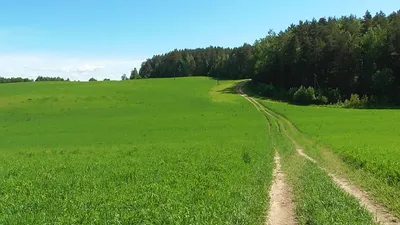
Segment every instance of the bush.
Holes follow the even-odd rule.
[[[328,100],[329,103],[335,103],[340,102],[342,101],[340,92],[338,88],[334,89],[329,89],[327,93],[326,93]]]
[[[364,95],[361,99],[360,102],[362,107],[366,107],[368,105],[369,101],[369,100],[368,96]]]
[[[136,74],[136,76],[135,74],[133,78],[136,79],[142,79],[142,77],[138,74]]]
[[[368,104],[368,97],[364,95],[360,100],[360,98],[358,94],[352,94],[350,98],[351,99],[346,99],[344,103],[344,107],[349,108],[362,108],[367,106]]]
[[[316,104],[320,104],[324,105],[328,104],[328,99],[327,97],[323,95],[319,95],[316,100]]]
[[[293,100],[293,97],[296,92],[298,89],[294,87],[293,87],[289,89],[288,94],[288,99]]]
[[[315,95],[315,91],[314,88],[310,87],[306,88],[302,86],[294,93],[293,97],[293,101],[296,103],[301,104],[309,104],[313,103],[316,99]]]

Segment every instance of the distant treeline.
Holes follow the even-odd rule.
[[[35,80],[27,78],[16,77],[8,78],[0,77],[0,83],[11,83],[28,82],[34,82],[51,81],[69,81],[69,79],[65,79],[58,77],[46,77],[38,76]]]
[[[27,82],[33,82],[33,80],[26,78],[17,77],[9,78],[0,77],[0,83],[12,83]]]
[[[230,49],[215,47],[203,48],[191,50],[175,50],[163,55],[157,55],[143,63],[139,72],[141,77],[159,77],[206,76],[233,79],[252,78],[254,86],[268,85],[269,95],[275,95],[271,92],[284,90],[294,92],[301,87],[312,87],[315,91],[315,95],[324,95],[329,96],[329,102],[343,101],[353,94],[357,94],[378,102],[387,103],[400,103],[400,10],[387,16],[381,12],[373,16],[367,11],[362,19],[354,16],[347,16],[339,18],[322,18],[318,20],[301,21],[296,25],[291,25],[284,31],[277,33],[270,31],[266,37],[256,41],[253,45],[246,44],[241,47]]]
[[[157,55],[143,63],[138,74],[143,78],[181,77],[192,76],[207,76],[232,79],[247,78],[252,74],[252,54],[253,48],[250,44],[245,44],[241,47],[232,49],[228,48],[215,47],[201,48],[195,49],[175,50],[163,55]]]
[[[35,80],[35,82],[50,81],[70,81],[69,78],[65,79],[60,77],[46,77],[38,76]]]

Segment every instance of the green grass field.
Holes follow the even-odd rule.
[[[400,134],[399,125],[400,113],[395,110],[353,110],[325,107],[297,106],[260,99],[253,105],[235,92],[238,81],[223,81],[218,85],[210,78],[182,78],[178,79],[149,79],[121,82],[55,82],[8,84],[0,86],[0,205],[0,224],[265,224],[269,203],[269,188],[272,182],[273,159],[275,152],[279,153],[283,170],[292,192],[298,224],[374,224],[373,216],[355,199],[340,189],[320,166],[324,167],[358,184],[373,195],[374,199],[386,206],[396,215],[400,215],[399,188]],[[302,145],[306,153],[322,163],[314,164],[297,154],[294,139]]]
[[[321,107],[311,107],[295,106],[281,103],[269,102],[268,107],[283,115],[293,122],[300,131],[313,138],[316,142],[323,143],[337,152],[343,159],[347,163],[355,167],[364,169],[394,185],[400,184],[400,111],[396,110],[361,110]]]
[[[119,82],[63,83],[33,83],[0,85],[0,224],[80,224],[84,223],[131,224],[262,224],[265,220],[268,198],[268,189],[272,179],[273,153],[270,138],[266,133],[267,121],[245,99],[230,93],[233,83],[226,81],[217,87],[214,80],[204,78],[188,78],[184,79],[166,79]]]

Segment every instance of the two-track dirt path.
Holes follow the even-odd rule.
[[[265,225],[294,225],[298,224],[295,213],[295,205],[293,201],[291,191],[285,180],[285,173],[281,169],[280,157],[277,151],[274,158],[275,166],[273,173],[273,183],[270,190],[270,205],[267,219]],[[259,103],[250,97],[248,97],[242,90],[243,82],[237,86],[237,92],[255,106],[257,110],[263,113],[268,115],[269,113],[259,105]]]
[[[364,191],[355,185],[351,183],[345,179],[338,176],[330,172],[324,168],[320,167],[323,170],[329,175],[335,184],[339,186],[339,187],[350,195],[354,197],[359,201],[361,205],[365,207],[374,217],[375,222],[384,225],[396,225],[400,224],[400,220],[392,215],[385,207],[381,205],[374,202],[368,194],[368,193]],[[302,156],[313,163],[317,164],[317,161],[312,158],[303,152],[305,151],[299,148],[297,150],[298,154]]]
[[[295,206],[292,200],[290,189],[285,182],[285,175],[281,170],[280,159],[279,155],[275,155],[275,159],[274,182],[271,188],[270,195],[270,209],[266,224],[272,225],[279,224],[297,224],[296,218],[294,212]],[[349,181],[330,172],[326,168],[319,167],[323,170],[330,176],[334,183],[340,187],[344,191],[358,200],[362,206],[364,206],[374,217],[375,222],[384,225],[400,225],[400,220],[392,215],[385,207],[373,201],[371,197],[364,191],[355,185],[351,184]],[[242,83],[237,86],[237,92],[243,97],[253,104],[259,111],[269,116],[276,117],[270,113],[267,109],[256,100],[248,96],[243,92],[242,87],[244,83]],[[286,136],[291,140],[296,147],[296,150],[299,155],[316,164],[318,164],[316,160],[307,155],[294,139],[285,131]]]

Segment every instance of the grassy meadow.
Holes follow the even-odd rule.
[[[326,166],[338,173],[342,173],[366,190],[379,202],[389,208],[395,215],[400,216],[400,172],[400,110],[358,109],[349,109],[329,107],[305,106],[299,106],[266,100],[262,103],[275,112],[289,119],[296,128],[308,138],[302,141],[302,137],[298,136],[308,154],[315,158],[325,162]],[[330,152],[334,152],[333,156]]]
[[[295,145],[292,141],[293,135],[290,131],[290,127],[275,113],[261,104],[260,107],[265,109],[264,113],[269,125],[269,134],[274,149],[280,154],[283,171],[286,175],[288,184],[295,204],[296,216],[298,223],[306,225],[311,224],[325,225],[338,224],[357,224],[361,225],[374,224],[373,216],[360,204],[358,200],[346,193],[335,184],[325,171],[315,164],[297,154]]]
[[[273,154],[270,136],[266,135],[267,122],[259,112],[240,96],[231,93],[233,82],[224,81],[217,87],[215,81],[207,78],[185,78],[129,81],[123,82],[100,82],[78,83],[61,82],[25,83],[0,85],[0,224],[83,224],[88,223],[129,224],[260,224],[264,223],[268,202],[268,190],[272,178]]]
[[[400,211],[400,202],[393,197],[399,195],[400,150],[399,113],[395,110],[354,110],[328,107],[298,106],[258,99],[260,112],[248,101],[236,93],[235,87],[239,81],[222,81],[217,86],[215,80],[204,78],[150,79],[120,82],[52,82],[9,84],[0,86],[0,205],[0,224],[265,224],[269,202],[269,188],[272,182],[273,157],[277,151],[296,207],[296,218],[300,224],[374,224],[373,216],[354,198],[342,191],[321,168],[297,154],[292,138],[303,144],[304,150],[318,161],[324,157],[330,163],[321,165],[335,172],[344,171],[342,164],[348,167],[347,177],[359,184],[398,216]],[[280,115],[288,118],[301,133],[297,132],[288,120],[283,119]],[[321,150],[318,146],[328,146],[330,151]]]
[[[306,107],[274,102],[269,102],[268,107],[288,118],[300,131],[309,136],[317,142],[324,144],[336,151],[343,159],[346,162],[357,168],[362,168],[368,171],[392,184],[400,184],[400,110],[366,110],[348,109],[324,107]]]

